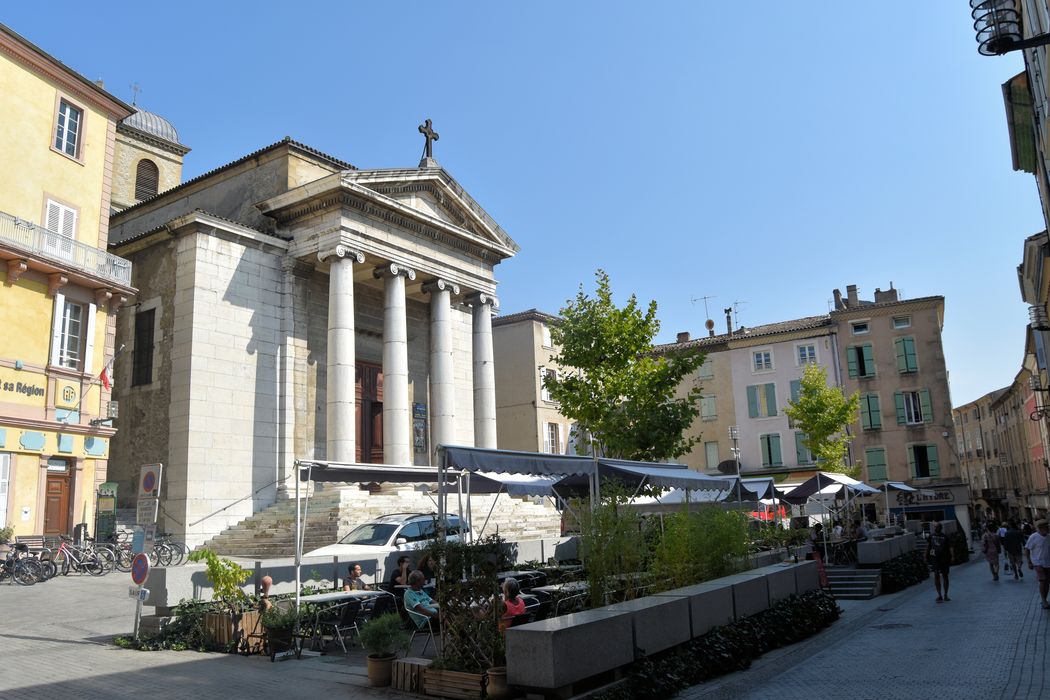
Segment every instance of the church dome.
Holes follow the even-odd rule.
[[[177,131],[169,121],[155,114],[139,109],[135,113],[123,120],[122,124],[141,131],[163,140],[180,145]]]

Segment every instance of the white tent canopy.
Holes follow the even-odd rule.
[[[831,495],[838,495],[844,491],[850,496],[879,493],[880,490],[840,473],[832,472],[818,472],[813,477],[794,488],[784,497],[788,502],[796,504],[803,504],[811,497],[817,494],[824,496]]]

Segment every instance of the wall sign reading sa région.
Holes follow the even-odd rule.
[[[26,404],[41,404],[47,393],[47,379],[43,375],[25,371],[6,369],[0,370],[0,401],[5,401]]]

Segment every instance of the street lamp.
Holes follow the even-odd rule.
[[[1050,35],[1044,34],[1035,36],[1026,40],[1022,38],[1022,18],[1016,6],[1016,0],[970,0],[971,11],[980,54],[987,56],[1002,55],[1008,52],[1050,44]]]
[[[733,456],[736,469],[737,485],[737,497],[739,503],[741,501],[740,462],[740,450],[738,446],[739,435],[738,430],[738,426],[729,426],[729,436],[733,444],[731,451]]]

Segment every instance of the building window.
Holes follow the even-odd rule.
[[[544,433],[544,453],[561,454],[560,427],[558,423],[546,423]]]
[[[898,316],[892,318],[892,327],[895,329],[905,329],[911,327],[911,316]]]
[[[797,348],[797,364],[800,366],[808,364],[814,364],[817,362],[815,349],[815,345],[799,345]]]
[[[851,333],[854,335],[861,335],[870,333],[870,328],[869,323],[865,321],[866,322],[859,322],[851,323]]]
[[[152,382],[154,338],[155,309],[140,310],[135,316],[132,382],[133,386],[148,384]]]
[[[148,159],[141,159],[136,168],[135,193],[135,200],[140,201],[145,200],[158,194],[159,182],[159,170],[156,164]]]
[[[768,371],[773,369],[772,355],[770,351],[758,351],[753,353],[753,367],[755,372]]]
[[[71,369],[79,369],[81,365],[83,349],[83,341],[84,309],[82,305],[63,301],[58,327],[58,344],[57,365]]]
[[[937,447],[934,445],[912,445],[907,448],[908,452],[910,472],[913,478],[932,478],[939,477],[939,464]]]
[[[847,364],[849,376],[853,378],[865,378],[874,376],[876,372],[873,356],[872,344],[866,344],[858,346],[851,346],[847,348]]]
[[[702,396],[700,401],[701,415],[702,420],[706,421],[717,420],[716,398],[715,396]]]
[[[760,443],[762,458],[762,466],[766,467],[783,466],[783,462],[781,453],[780,434],[765,434],[760,436]]]
[[[903,425],[914,425],[933,422],[930,394],[926,388],[918,391],[896,392],[895,397],[897,416],[897,423]]]
[[[802,465],[812,464],[814,461],[811,451],[804,443],[806,436],[803,432],[795,432],[795,441],[797,464]]]
[[[708,471],[715,471],[720,463],[719,456],[718,441],[710,441],[704,443],[706,467]]]
[[[705,359],[698,371],[699,378],[704,379],[714,378],[713,363],[709,354]]]
[[[60,99],[56,123],[54,148],[59,151],[73,158],[79,158],[80,135],[82,130],[83,111],[64,99]]]
[[[865,430],[873,430],[881,428],[881,418],[878,394],[865,394],[860,397],[860,408],[862,427]]]
[[[50,255],[66,260],[71,260],[73,256],[73,246],[72,242],[76,236],[78,214],[77,210],[50,199],[46,199],[45,227],[48,232],[44,236],[44,251]]]
[[[899,373],[914,373],[918,371],[917,361],[914,338],[910,337],[903,337],[895,340],[897,363],[897,368]]]
[[[541,386],[541,399],[546,402],[554,402],[551,394],[547,386],[547,381],[557,381],[557,372],[555,369],[545,368],[541,368],[540,374]]]
[[[748,415],[752,418],[772,417],[777,415],[776,392],[774,383],[769,383],[765,384],[747,386]]]
[[[867,478],[871,481],[887,481],[885,449],[880,447],[874,448],[865,448],[865,462],[867,469]]]

